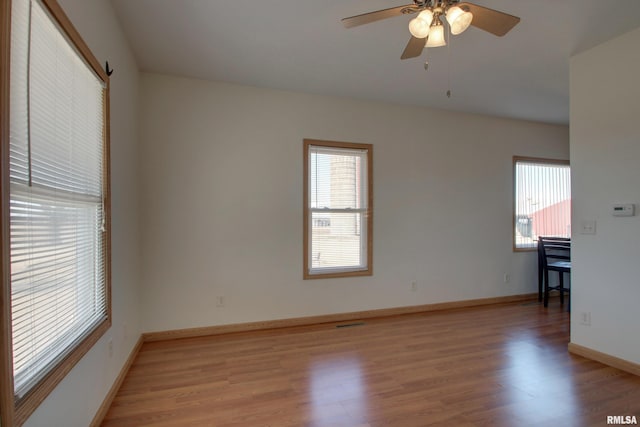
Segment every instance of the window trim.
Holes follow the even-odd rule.
[[[3,29],[0,35],[0,61],[2,65],[0,72],[0,152],[0,188],[1,192],[0,211],[2,222],[0,229],[0,272],[2,283],[0,298],[0,392],[0,420],[3,425],[21,426],[43,401],[112,325],[111,292],[111,200],[110,145],[110,122],[109,77],[56,0],[39,0],[60,27],[62,33],[76,49],[78,53],[104,84],[104,159],[103,172],[105,228],[104,242],[105,250],[105,266],[106,318],[101,322],[31,390],[17,402],[14,396],[12,348],[10,238],[10,168],[9,164],[10,86],[11,0],[3,0],[0,7],[0,21]]]
[[[512,246],[513,252],[530,252],[537,251],[537,247],[516,247],[516,234],[515,232],[516,226],[517,206],[516,193],[517,189],[516,180],[516,170],[518,162],[529,162],[538,164],[559,165],[563,165],[570,166],[570,161],[563,159],[556,159],[520,156],[513,156],[512,173],[512,184],[513,188],[512,195],[512,220],[511,224],[512,242]]]
[[[303,150],[303,279],[316,279],[337,278],[359,276],[371,276],[373,272],[373,161],[373,144],[368,144],[344,142],[308,139],[304,139]],[[328,147],[331,148],[358,150],[367,150],[366,162],[367,166],[367,205],[365,211],[365,215],[367,219],[366,235],[367,239],[365,246],[367,251],[366,263],[367,261],[366,269],[358,270],[354,270],[350,268],[343,271],[334,271],[326,273],[310,273],[309,258],[310,243],[309,234],[310,230],[309,201],[309,150],[310,146]]]

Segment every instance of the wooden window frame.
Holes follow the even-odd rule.
[[[337,278],[359,276],[371,276],[373,272],[373,197],[373,145],[371,144],[305,139],[303,146],[303,265],[303,279],[316,279]],[[310,273],[309,256],[310,245],[311,245],[309,233],[312,225],[309,220],[309,183],[310,179],[309,172],[309,150],[310,146],[316,146],[350,150],[367,150],[367,183],[366,187],[367,191],[367,203],[366,212],[367,222],[366,231],[367,235],[366,248],[367,252],[366,257],[367,266],[364,270],[338,272],[334,271],[329,273]]]
[[[43,401],[111,326],[112,322],[111,305],[111,201],[110,178],[110,124],[109,101],[109,77],[56,0],[40,0],[59,26],[62,32],[89,66],[104,83],[104,164],[103,169],[105,232],[104,238],[105,254],[104,262],[105,266],[106,318],[101,322],[63,359],[35,386],[17,402],[14,396],[13,374],[11,300],[10,231],[10,207],[9,162],[10,92],[11,0],[0,0],[0,21],[1,25],[0,42],[0,185],[1,194],[0,211],[2,222],[0,229],[0,272],[2,283],[0,298],[0,407],[0,421],[3,426],[21,426]]]
[[[511,225],[512,231],[512,246],[513,252],[530,252],[537,251],[537,247],[517,247],[516,242],[516,230],[515,232],[516,224],[517,209],[516,204],[517,204],[516,195],[517,190],[516,175],[516,169],[518,162],[530,162],[539,164],[562,165],[570,166],[570,160],[542,158],[521,156],[513,156],[512,171],[513,176],[512,180],[513,190],[512,199],[513,197],[512,206],[512,221]]]

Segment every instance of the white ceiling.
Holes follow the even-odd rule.
[[[504,37],[497,37],[473,27],[458,36],[453,36],[449,48],[430,49],[420,57],[401,61],[400,56],[410,36],[407,27],[410,17],[401,16],[349,29],[342,27],[341,18],[410,3],[406,0],[112,0],[141,70],[255,86],[430,107],[563,124],[569,121],[569,57],[640,26],[640,0],[477,0],[473,3],[521,17],[521,22]],[[425,72],[423,64],[428,55],[429,70]],[[616,76],[603,76],[604,83]],[[452,94],[450,99],[445,94],[450,86]]]

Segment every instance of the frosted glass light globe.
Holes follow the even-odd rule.
[[[444,28],[442,24],[436,25],[430,27],[429,35],[425,47],[437,47],[446,46],[446,41],[444,35]]]
[[[471,12],[465,11],[459,7],[455,6],[448,9],[446,14],[446,18],[450,26],[452,35],[457,35],[463,32],[469,27],[471,23],[473,18],[473,14]]]
[[[411,20],[409,24],[409,30],[412,35],[417,38],[425,38],[429,33],[429,29],[433,18],[433,14],[431,10],[426,9],[419,13],[417,17]]]

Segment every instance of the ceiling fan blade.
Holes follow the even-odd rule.
[[[412,36],[404,50],[401,56],[402,60],[416,57],[421,55],[426,43],[426,38],[417,38]]]
[[[473,15],[471,25],[483,30],[491,33],[497,36],[503,36],[509,32],[514,26],[520,22],[520,18],[515,16],[491,9],[466,2],[456,4],[464,9],[465,5]]]
[[[375,11],[342,19],[341,21],[346,28],[349,28],[397,16],[405,14],[409,14],[417,12],[419,9],[414,5],[410,4],[392,8]]]

